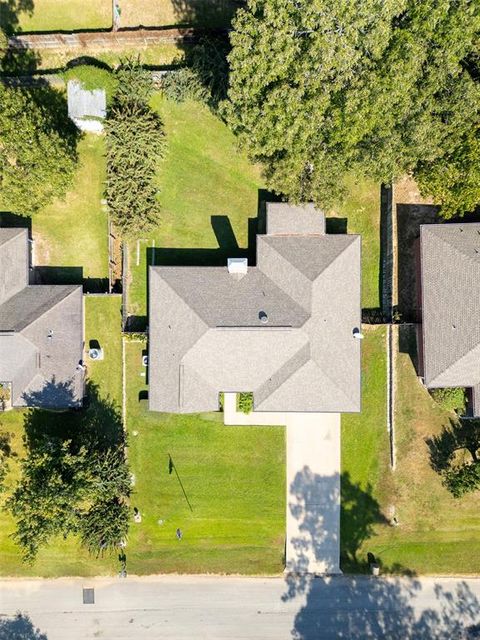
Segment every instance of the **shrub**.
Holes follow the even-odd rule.
[[[219,394],[219,411],[222,412],[224,411],[224,394],[225,393],[221,392]]]
[[[105,193],[112,220],[124,236],[136,234],[141,231],[147,231],[157,223],[160,209],[157,197],[158,191],[156,180],[157,161],[164,156],[165,140],[162,122],[158,114],[149,107],[148,100],[152,88],[150,74],[145,75],[143,67],[134,67],[130,61],[127,66],[122,67],[117,73],[119,84],[105,125],[107,158],[107,176]]]
[[[115,75],[108,69],[91,64],[75,65],[67,69],[63,75],[65,81],[74,80],[79,81],[84,89],[91,91],[97,89],[105,89],[108,105],[117,91],[118,81]]]
[[[144,104],[148,103],[153,91],[153,80],[150,72],[141,65],[139,55],[135,58],[124,58],[115,73],[118,84],[115,98],[117,102],[131,103],[134,102]]]
[[[248,415],[253,409],[253,392],[241,392],[237,394],[237,409]]]
[[[465,398],[465,392],[464,388],[459,387],[451,388],[444,388],[432,389],[430,393],[433,398],[444,410],[449,411],[461,412],[465,410],[466,401]]]
[[[206,103],[208,102],[208,91],[202,84],[196,72],[190,68],[185,67],[177,70],[167,72],[162,79],[162,89],[165,97],[170,100],[177,102],[183,102],[190,99]]]

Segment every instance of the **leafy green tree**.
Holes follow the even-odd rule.
[[[450,420],[450,425],[444,428],[441,433],[427,440],[427,444],[430,450],[431,467],[441,475],[443,483],[454,497],[460,497],[466,493],[480,488],[480,420],[460,418],[456,420]]]
[[[252,158],[263,163],[270,188],[294,200],[311,199],[321,206],[329,206],[342,192],[343,177],[350,172],[386,181],[416,170],[420,162],[424,168],[447,153],[479,120],[480,88],[464,62],[471,53],[480,27],[480,4],[462,0],[364,0],[360,3],[346,2],[271,0],[248,0],[247,8],[238,10],[231,36],[230,83],[224,114]]]
[[[106,196],[112,219],[123,235],[128,236],[147,230],[158,223],[160,211],[156,175],[159,159],[163,157],[165,148],[165,138],[161,118],[149,107],[148,100],[152,90],[151,78],[146,76],[144,70],[140,67],[131,66],[120,69],[118,89],[106,123],[107,171]]]
[[[442,156],[430,163],[421,163],[416,171],[417,180],[422,193],[432,196],[435,202],[441,204],[441,213],[443,217],[448,218],[458,214],[462,214],[473,211],[480,202],[480,122],[458,140],[456,145],[452,142],[451,148]]]
[[[34,89],[30,91],[9,88],[0,84],[0,188],[4,204],[13,210],[24,213],[30,213],[49,203],[53,198],[63,196],[71,183],[77,158],[76,148],[77,134],[73,125],[67,121],[65,99],[54,89]]]
[[[4,506],[12,515],[16,523],[13,539],[21,548],[25,561],[33,563],[40,548],[47,545],[53,536],[75,534],[79,536],[82,546],[95,555],[112,550],[127,538],[129,518],[128,500],[131,490],[130,474],[124,451],[125,440],[121,418],[115,405],[107,399],[100,398],[96,386],[89,384],[90,406],[85,411],[54,414],[36,409],[28,412],[25,417],[25,457],[20,460],[20,477]]]

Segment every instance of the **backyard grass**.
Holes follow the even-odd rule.
[[[229,26],[237,4],[232,0],[120,0],[119,4],[121,9],[120,26],[124,27],[149,26],[190,25],[208,27],[225,27]]]
[[[144,45],[140,43],[136,46],[124,47],[107,50],[89,46],[88,51],[88,56],[113,68],[126,58],[138,55],[142,64],[152,67],[163,67],[181,63],[184,57],[185,48],[175,43],[153,44]],[[36,72],[48,70],[61,70],[70,62],[85,56],[85,49],[79,48],[64,48],[60,50],[36,50],[37,56],[35,68]]]
[[[238,149],[233,135],[224,124],[202,105],[192,102],[179,104],[164,100],[157,94],[154,99],[154,105],[164,121],[168,143],[167,157],[159,166],[160,199],[162,208],[161,223],[153,233],[143,236],[139,242],[130,242],[129,248],[130,284],[128,294],[129,314],[144,316],[146,312],[147,247],[151,248],[147,259],[152,263],[151,247],[155,246],[155,263],[160,264],[176,263],[226,264],[226,257],[248,246],[248,219],[257,217],[259,190],[262,186],[259,168],[252,165]]]
[[[194,415],[176,415],[147,412],[147,400],[139,400],[141,392],[146,389],[145,368],[141,365],[142,345],[138,343],[127,343],[127,391],[128,397],[127,420],[129,436],[129,460],[136,478],[132,505],[138,508],[142,516],[141,524],[132,524],[126,551],[128,570],[136,574],[167,572],[210,572],[256,574],[265,573],[280,573],[283,569],[285,525],[285,436],[283,427],[224,427],[221,413]],[[183,540],[176,540],[176,528],[182,529]],[[169,473],[169,455],[174,463]]]
[[[238,148],[235,138],[224,124],[202,105],[194,102],[179,104],[164,100],[156,93],[153,103],[164,121],[168,145],[167,158],[160,163],[158,176],[162,211],[160,224],[154,232],[130,243],[129,248],[130,282],[128,292],[128,311],[131,316],[146,316],[146,285],[147,263],[164,264],[226,264],[226,258],[246,251],[253,239],[254,221],[258,213],[260,198],[267,198],[259,167],[251,164]],[[362,303],[364,307],[379,307],[379,231],[380,197],[379,186],[369,181],[356,181],[352,179],[347,183],[348,195],[345,201],[327,215],[331,217],[347,219],[348,233],[362,233]],[[345,227],[333,219],[328,227],[331,232],[345,231]],[[250,246],[249,259],[253,258]]]
[[[108,28],[112,26],[112,0],[89,0],[85,2],[81,0],[32,0],[32,2],[18,3],[19,6],[25,6],[24,10],[6,8],[15,3],[1,2],[0,7],[0,26],[8,32],[14,31],[18,32],[41,31],[63,31]]]
[[[76,538],[72,537],[55,539],[45,548],[41,550],[35,563],[31,567],[22,562],[19,550],[10,536],[14,529],[14,521],[2,508],[0,515],[0,576],[36,576],[53,577],[73,575],[110,575],[119,570],[117,557],[93,558],[81,549]],[[92,296],[85,299],[86,346],[92,338],[98,340],[105,353],[105,361],[96,363],[88,362],[88,379],[97,384],[101,398],[111,397],[120,408],[121,396],[121,378],[120,297],[102,297]],[[23,450],[22,441],[25,410],[13,410],[0,414],[0,431],[11,433],[11,445],[17,455],[21,457]],[[0,506],[18,477],[17,458],[11,458],[5,493],[0,498]],[[45,422],[62,419],[63,413],[44,412]]]
[[[380,259],[380,185],[365,178],[355,179],[351,177],[346,181],[347,195],[345,200],[337,205],[328,215],[347,220],[347,233],[362,234],[362,308],[379,308],[379,281]]]
[[[62,268],[50,274],[55,282],[82,282],[81,269],[84,277],[99,280],[108,278],[108,239],[107,216],[101,206],[105,169],[103,137],[89,134],[80,141],[78,148],[79,160],[73,186],[64,199],[56,200],[33,216],[32,227],[34,242],[34,264]]]

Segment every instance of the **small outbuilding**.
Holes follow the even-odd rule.
[[[80,130],[93,133],[102,133],[103,129],[103,120],[106,116],[106,93],[104,89],[97,89],[89,90],[85,89],[80,81],[76,80],[69,80],[67,84],[68,114],[70,118]]]

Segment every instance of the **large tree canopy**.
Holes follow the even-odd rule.
[[[246,8],[238,12],[231,37],[229,100],[225,104],[225,115],[253,158],[264,163],[270,187],[296,200],[311,199],[325,206],[338,196],[344,174],[353,171],[386,181],[416,169],[421,162],[423,172],[455,147],[479,119],[480,89],[464,61],[471,55],[480,25],[480,3],[464,0],[373,0],[328,2],[324,0],[249,0]]]
[[[76,146],[78,134],[73,124],[68,121],[65,97],[52,88],[40,88],[29,91],[18,89],[8,88],[0,84],[0,189],[4,204],[13,210],[23,213],[30,213],[50,202],[55,197],[64,195],[72,179],[76,161]]]

